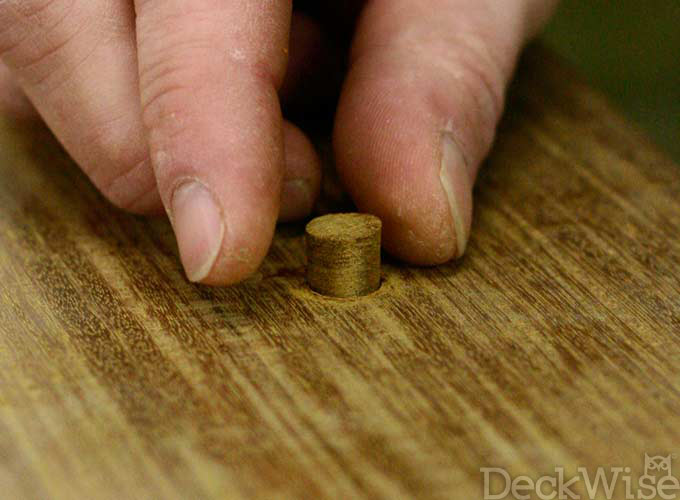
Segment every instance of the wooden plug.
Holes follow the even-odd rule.
[[[326,215],[312,220],[306,227],[306,242],[308,263],[307,268],[307,282],[314,291],[327,296],[342,298],[360,297],[372,293],[380,287],[381,275],[381,238],[382,224],[379,218],[367,214],[350,213]]]

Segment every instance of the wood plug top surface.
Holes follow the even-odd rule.
[[[315,238],[332,240],[337,241],[352,241],[365,238],[380,238],[382,224],[379,218],[373,215],[356,213],[342,213],[326,215],[316,218],[309,222],[306,228],[306,233]]]

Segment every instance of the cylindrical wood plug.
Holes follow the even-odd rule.
[[[306,226],[307,266],[307,281],[313,290],[323,295],[341,298],[359,297],[374,292],[380,287],[381,275],[381,238],[382,224],[379,218],[366,214],[351,213],[326,215],[313,220]]]

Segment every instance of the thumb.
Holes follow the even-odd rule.
[[[550,0],[437,0],[430,2],[394,1],[369,3],[360,21],[352,49],[351,66],[338,109],[334,139],[338,168],[345,185],[360,209],[381,216],[385,248],[402,259],[418,264],[438,264],[463,255],[468,240],[472,217],[472,187],[480,164],[489,151],[503,107],[505,89],[513,71],[517,57],[526,40],[538,30],[557,2]]]

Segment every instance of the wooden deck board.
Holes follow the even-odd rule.
[[[481,467],[505,467],[511,473],[537,477],[563,467],[628,466],[641,475],[645,455],[680,452],[680,169],[574,74],[544,50],[534,48],[524,59],[494,150],[475,190],[475,220],[468,252],[462,261],[431,269],[405,267],[388,259],[380,292],[358,300],[330,300],[310,292],[305,284],[302,226],[281,226],[269,257],[256,277],[238,287],[214,289],[189,284],[183,277],[168,223],[130,216],[109,207],[68,160],[45,130],[0,120],[0,489],[10,498],[410,498],[481,498]]]

